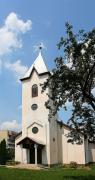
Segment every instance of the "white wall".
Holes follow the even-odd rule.
[[[50,164],[58,164],[58,143],[57,130],[57,126],[56,117],[55,117],[51,119],[50,124]]]
[[[22,135],[18,136],[15,140],[15,161],[22,162],[22,150],[20,145],[17,145],[18,142],[22,139]]]
[[[88,143],[88,156],[89,162],[95,162],[95,143]]]
[[[85,164],[85,154],[84,141],[83,144],[80,145],[69,143],[67,141],[66,133],[67,135],[69,131],[70,131],[68,127],[67,129],[64,125],[60,130],[60,126],[58,124],[58,133],[59,131],[58,136],[58,151],[59,163],[69,164],[72,161],[77,162],[79,164]]]

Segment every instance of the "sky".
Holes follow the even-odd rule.
[[[62,50],[61,53],[57,48],[57,44],[60,40],[60,36],[61,37],[65,35],[65,23],[68,22],[73,25],[74,30],[76,33],[79,29],[83,29],[88,31],[95,27],[95,0],[47,0],[49,1],[43,0],[0,0],[0,85],[0,129],[5,129],[20,130],[21,126],[21,84],[19,80],[25,73],[34,61],[38,54],[38,47],[39,43],[42,43],[43,49],[43,54],[45,62],[50,70],[54,67],[54,59],[58,56],[63,54]],[[62,118],[66,121],[70,115],[71,107],[69,103],[67,104],[69,111],[62,113],[60,113],[60,118]]]

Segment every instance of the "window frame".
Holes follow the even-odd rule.
[[[39,130],[38,127],[34,126],[32,129],[32,133],[35,134],[37,134]]]
[[[32,87],[32,97],[37,97],[38,95],[38,85],[37,84],[33,84]]]
[[[34,111],[38,109],[38,105],[36,103],[31,105],[31,109]]]

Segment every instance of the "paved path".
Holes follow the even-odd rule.
[[[46,168],[45,167],[41,165],[38,165],[38,166],[34,164],[17,164],[19,165],[10,166],[6,166],[9,168],[13,168],[26,169],[39,170]]]

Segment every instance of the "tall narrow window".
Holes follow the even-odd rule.
[[[34,97],[38,96],[38,87],[35,83],[32,87],[32,97]]]

